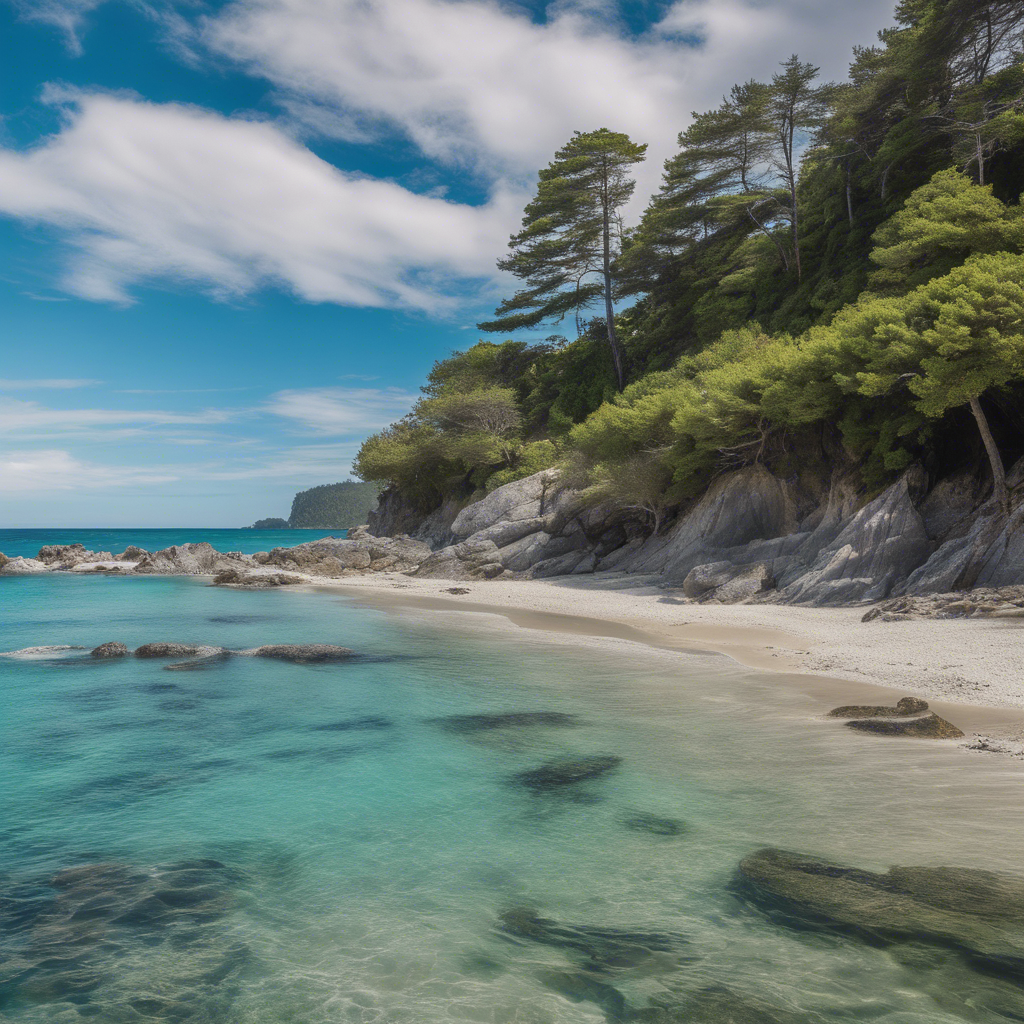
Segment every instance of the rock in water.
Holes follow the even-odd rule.
[[[679,836],[687,829],[685,823],[676,819],[658,816],[647,812],[641,812],[629,816],[623,819],[624,826],[631,830],[661,836]]]
[[[859,870],[787,851],[767,847],[745,857],[739,865],[740,889],[757,905],[781,922],[803,928],[823,928],[851,933],[875,945],[911,941],[952,948],[966,955],[969,964],[1020,982],[1024,981],[1024,877],[967,868],[943,867],[894,867],[884,874]]]
[[[345,660],[353,656],[354,651],[348,648],[329,644],[302,644],[298,645],[266,645],[236,653],[246,656],[274,659],[297,663],[326,663]]]
[[[899,700],[895,706],[841,706],[828,712],[828,717],[855,719],[868,718],[892,718],[913,716],[928,711],[929,706],[925,700],[913,697],[907,697]]]
[[[170,642],[157,642],[142,645],[134,650],[135,657],[144,658],[193,657],[204,649],[199,646]]]
[[[538,977],[542,984],[573,1002],[593,1002],[607,1015],[610,1020],[617,1021],[625,1019],[626,1003],[624,996],[614,987],[593,977],[585,972],[546,971],[539,972]]]
[[[514,778],[517,783],[529,789],[539,793],[577,784],[597,778],[616,768],[622,761],[621,757],[614,755],[595,755],[584,757],[553,761],[534,769],[517,774]]]
[[[108,659],[125,657],[129,654],[129,650],[125,644],[120,642],[108,642],[98,646],[91,651],[91,657],[99,659]]]
[[[536,711],[532,712],[508,712],[504,713],[456,715],[432,720],[436,724],[449,731],[459,733],[468,733],[483,732],[507,728],[539,726],[558,727],[570,727],[577,724],[576,716],[563,713],[547,711]]]
[[[948,739],[962,738],[964,734],[959,728],[933,713],[914,718],[866,718],[850,720],[845,723],[847,727],[879,735],[921,738]]]

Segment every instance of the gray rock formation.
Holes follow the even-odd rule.
[[[348,648],[335,645],[314,643],[312,644],[286,645],[264,645],[256,648],[235,652],[237,655],[286,661],[301,664],[326,663],[346,660],[354,655],[354,651]]]
[[[500,575],[505,571],[505,566],[499,561],[498,548],[492,540],[478,541],[472,538],[467,541],[446,547],[427,556],[411,575],[442,579],[459,580],[490,578]]]
[[[928,703],[920,698],[910,697],[900,698],[895,706],[879,706],[851,705],[838,707],[828,712],[827,717],[853,719],[878,718],[891,718],[915,716],[930,709]]]
[[[91,657],[99,659],[111,659],[125,657],[129,655],[129,650],[125,644],[120,642],[108,642],[98,646],[91,651]]]
[[[201,542],[172,546],[166,549],[145,555],[136,565],[134,573],[145,574],[205,575],[218,573],[230,569],[247,567],[254,564],[251,556],[234,553],[220,553],[207,542]]]
[[[769,564],[764,562],[737,565],[724,561],[698,566],[691,570],[683,580],[683,591],[686,596],[703,601],[715,600],[724,603],[738,603],[775,588],[775,581]]]
[[[466,507],[456,516],[451,525],[452,534],[461,539],[468,538],[480,531],[499,523],[519,522],[538,519],[553,510],[552,497],[556,489],[559,476],[558,470],[545,470],[497,488],[481,500]]]
[[[202,646],[177,643],[173,642],[154,642],[135,648],[134,655],[139,658],[195,657],[205,650]]]
[[[954,739],[963,738],[964,734],[958,727],[930,711],[929,713],[913,717],[858,718],[845,722],[845,726],[856,730],[884,736],[895,736],[926,739]]]

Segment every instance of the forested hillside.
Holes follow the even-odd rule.
[[[772,81],[738,83],[718,108],[695,115],[637,227],[621,229],[620,211],[632,191],[629,168],[643,157],[643,142],[604,129],[575,135],[539,175],[537,193],[502,265],[525,283],[480,329],[498,333],[550,323],[555,332],[543,345],[484,341],[435,365],[413,414],[364,442],[355,467],[362,478],[387,481],[404,502],[425,512],[558,463],[598,501],[615,502],[655,530],[723,470],[761,461],[785,477],[843,462],[859,466],[866,488],[878,488],[916,460],[934,475],[973,465],[1005,503],[1004,466],[1024,452],[1024,219],[1024,5],[1017,0],[903,0],[875,47],[855,50],[847,82],[822,82],[813,63],[783,53]]]
[[[318,486],[295,494],[288,523],[291,528],[345,529],[366,523],[369,510],[375,507],[381,486],[372,482],[362,483],[350,481]]]

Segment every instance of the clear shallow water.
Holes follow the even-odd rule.
[[[34,557],[43,545],[81,543],[88,549],[99,552],[108,551],[114,554],[124,551],[129,545],[135,545],[150,552],[185,543],[207,541],[220,552],[235,551],[250,554],[278,547],[289,547],[327,536],[344,537],[346,530],[317,530],[189,529],[68,529],[0,529],[0,551],[8,556]]]
[[[606,1021],[595,1002],[573,1002],[551,989],[551,973],[579,970],[580,952],[513,938],[498,929],[501,913],[527,906],[565,925],[659,933],[666,948],[641,963],[613,965],[606,979],[635,1007],[681,1001],[715,984],[798,1013],[891,1024],[1002,1020],[999,986],[926,954],[898,957],[851,940],[794,932],[771,924],[730,890],[737,861],[750,850],[773,844],[874,869],[902,863],[1020,869],[1019,838],[1024,821],[1019,765],[924,743],[875,740],[806,717],[820,711],[798,692],[716,657],[665,657],[622,646],[569,647],[527,632],[458,633],[442,618],[389,616],[323,593],[225,591],[187,578],[94,579],[63,576],[0,578],[0,648],[173,640],[239,647],[315,641],[346,644],[361,653],[354,663],[315,667],[236,658],[195,672],[167,672],[160,661],[88,661],[80,650],[0,661],[0,1016],[16,1021],[433,1022]],[[184,863],[210,894],[209,913],[107,925],[104,900],[147,907],[165,881],[153,868]],[[534,794],[509,782],[514,774],[569,754],[622,756],[620,769],[580,789],[577,799]],[[435,719],[449,715],[540,710],[576,715],[577,725],[464,734],[441,729]],[[48,884],[61,869],[112,863],[98,888]],[[686,823],[680,835],[656,835],[626,827],[641,813]]]

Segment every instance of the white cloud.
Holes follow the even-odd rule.
[[[265,407],[266,411],[293,421],[305,428],[323,434],[361,436],[380,429],[401,417],[409,411],[418,396],[398,389],[335,388],[285,390],[272,395]]]
[[[94,94],[55,97],[70,102],[66,128],[29,153],[0,149],[0,212],[57,227],[78,251],[63,282],[69,292],[93,300],[127,302],[132,283],[182,279],[221,297],[240,296],[267,285],[284,286],[303,299],[361,306],[398,306],[439,312],[451,304],[446,295],[452,280],[489,274],[519,200],[500,187],[489,204],[474,208],[412,193],[391,182],[340,172],[270,124],[234,119],[183,105],[156,105],[121,96]]]
[[[874,42],[876,30],[891,22],[892,0],[872,0],[846,5],[808,0],[681,0],[669,8],[660,22],[638,38],[624,35],[605,3],[565,3],[549,6],[546,23],[534,24],[524,11],[483,0],[237,0],[201,25],[201,42],[276,83],[294,113],[303,104],[319,112],[306,121],[330,132],[330,116],[338,116],[340,137],[366,131],[372,119],[403,131],[431,159],[469,164],[486,174],[518,176],[535,173],[575,131],[606,127],[627,132],[651,146],[636,206],[643,206],[692,111],[715,105],[736,81],[770,76],[794,50],[823,67],[825,75],[844,77],[853,44]]]
[[[179,478],[175,475],[129,466],[107,466],[80,460],[64,450],[49,450],[0,452],[0,493],[27,492],[47,492],[57,490],[74,490],[172,482]]]
[[[79,33],[84,16],[93,9],[101,5],[105,0],[14,0],[14,6],[22,16],[30,20],[39,21],[53,25],[63,32],[68,49],[75,55],[81,54],[82,50]]]
[[[45,379],[0,379],[0,391],[21,390],[37,390],[52,389],[56,390],[73,389],[98,385],[104,382],[93,379],[78,379],[49,378]]]
[[[212,409],[194,413],[180,413],[157,410],[55,409],[46,407],[38,403],[0,396],[0,434],[31,433],[38,438],[41,430],[48,435],[94,429],[116,427],[139,429],[159,426],[204,425],[224,423],[233,416],[226,410]]]

